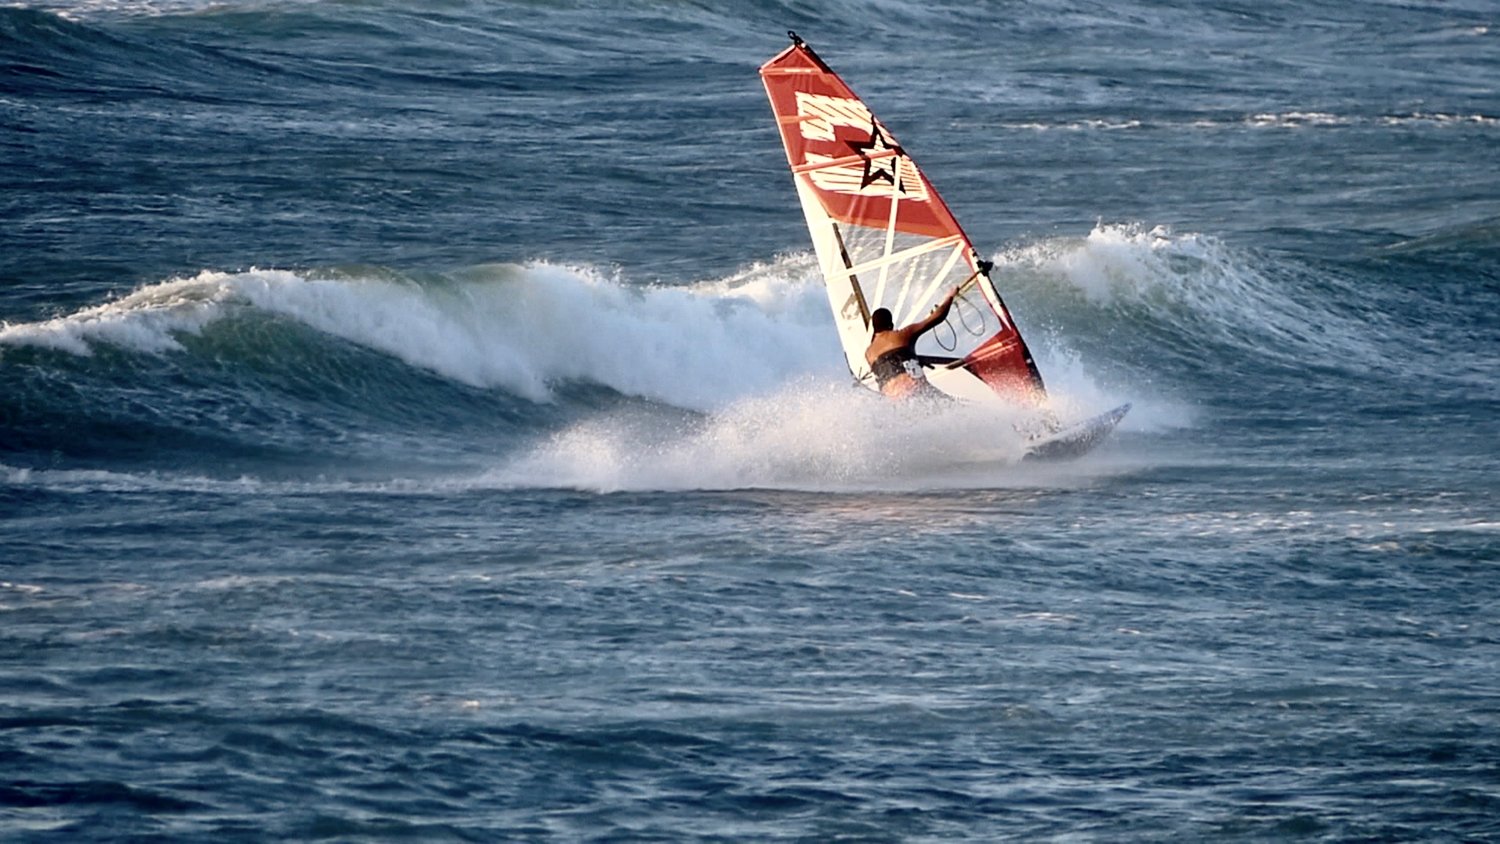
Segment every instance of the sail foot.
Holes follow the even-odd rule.
[[[962,367],[985,383],[990,389],[1003,398],[1022,403],[1037,405],[1046,400],[1046,393],[1039,375],[1029,353],[1019,336],[1011,332],[1010,336],[997,335],[981,345],[964,358]]]

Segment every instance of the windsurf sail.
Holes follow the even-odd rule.
[[[953,288],[962,288],[946,320],[922,336],[915,349],[931,384],[956,398],[977,399],[995,396],[1035,402],[1045,397],[1043,382],[1028,349],[990,277],[990,262],[983,261],[945,203],[905,149],[838,75],[792,32],[792,45],[760,67],[820,266],[848,365],[857,380],[874,390],[877,385],[864,356],[871,339],[870,313],[886,307],[899,327],[924,316]]]

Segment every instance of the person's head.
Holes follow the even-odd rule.
[[[870,324],[873,333],[877,333],[893,329],[893,321],[891,313],[887,308],[877,308],[871,315],[871,320]]]

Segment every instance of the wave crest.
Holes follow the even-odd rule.
[[[842,365],[821,289],[809,277],[804,257],[754,267],[731,278],[686,287],[630,286],[595,270],[542,263],[479,266],[449,275],[419,277],[378,270],[337,271],[315,276],[280,270],[256,270],[240,273],[210,271],[145,287],[112,302],[48,321],[0,326],[0,345],[45,347],[86,356],[100,343],[150,355],[185,352],[178,336],[202,334],[218,321],[246,312],[269,314],[372,349],[469,386],[502,388],[534,401],[549,401],[556,383],[587,380],[622,392],[699,410],[717,406],[750,391],[769,389],[803,374],[840,372]]]

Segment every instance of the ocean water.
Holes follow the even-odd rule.
[[[0,840],[51,842],[141,840],[1500,841],[1500,7],[1493,3],[850,0],[715,2],[283,0],[13,2],[0,9]],[[1080,461],[1035,465],[1003,411],[893,407],[850,387],[757,66],[783,48],[794,28],[864,96],[948,199],[995,274],[1065,417],[1135,403],[1116,437]]]

